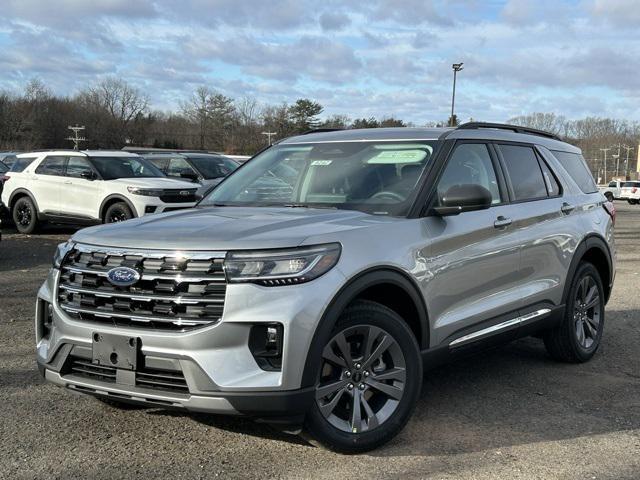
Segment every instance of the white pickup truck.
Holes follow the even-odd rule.
[[[604,194],[604,195],[609,201],[613,201],[615,199],[619,199],[621,194],[622,184],[625,182],[619,181],[612,181],[607,185],[598,185],[599,191]]]

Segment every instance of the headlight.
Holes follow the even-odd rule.
[[[148,189],[130,186],[128,186],[127,189],[130,193],[137,195],[157,197],[163,195],[164,191],[163,189]]]
[[[58,245],[53,259],[53,268],[60,268],[62,262],[64,258],[70,250],[74,247],[74,243],[69,240],[68,242],[62,243]]]
[[[229,252],[226,257],[224,265],[227,280],[231,283],[252,282],[267,286],[276,286],[302,283],[313,280],[330,270],[338,261],[341,251],[341,245],[336,243],[291,249],[236,252]]]

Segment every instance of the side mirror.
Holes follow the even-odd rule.
[[[480,185],[474,184],[465,184],[461,185],[455,185],[449,188],[442,197],[438,206],[434,207],[432,211],[437,215],[444,216],[456,215],[465,212],[486,209],[490,207],[492,203],[492,196],[490,191]]]
[[[195,171],[185,170],[180,173],[180,177],[183,178],[187,179],[195,183],[198,179],[198,175]]]
[[[80,173],[80,177],[84,179],[92,181],[96,179],[96,174],[92,171],[83,171]]]

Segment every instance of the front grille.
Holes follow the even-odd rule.
[[[216,323],[222,318],[226,289],[226,284],[223,268],[223,253],[187,253],[177,256],[169,252],[125,250],[81,246],[77,245],[67,255],[62,263],[57,295],[59,305],[73,318],[106,325],[182,331]],[[108,270],[119,266],[126,266],[137,270],[141,275],[140,280],[131,286],[121,287],[112,285],[107,278]]]
[[[146,367],[135,372],[135,385],[141,388],[145,388],[186,393],[190,392],[189,391],[184,375],[181,371],[172,371],[148,368]],[[117,369],[114,367],[97,365],[93,363],[88,359],[71,356],[68,360],[66,374],[107,383],[116,383],[116,375]]]
[[[169,203],[183,203],[194,202],[197,200],[196,195],[196,189],[191,190],[165,190],[161,196],[159,197],[162,202]],[[180,192],[188,192],[188,194],[183,194]]]

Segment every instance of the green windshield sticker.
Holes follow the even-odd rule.
[[[388,164],[411,163],[419,163],[426,157],[427,153],[423,150],[399,150],[393,151],[390,150],[386,151],[381,151],[366,162],[369,164]]]
[[[331,164],[332,162],[332,160],[315,160],[310,164],[313,166],[326,166]]]

